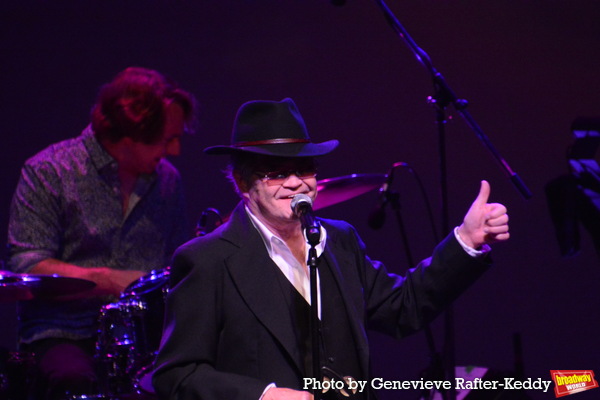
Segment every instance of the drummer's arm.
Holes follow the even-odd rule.
[[[28,273],[34,274],[47,275],[56,274],[60,276],[83,279],[95,282],[97,287],[87,292],[81,294],[85,297],[91,296],[112,295],[119,296],[129,284],[143,276],[146,272],[134,270],[118,270],[106,267],[82,267],[67,263],[57,259],[51,258],[47,258],[35,264]]]
[[[68,263],[55,258],[59,251],[62,234],[62,228],[59,222],[62,217],[62,199],[55,188],[59,187],[60,178],[53,168],[49,168],[44,164],[39,165],[26,163],[21,172],[21,176],[12,200],[9,217],[8,244],[11,268],[14,272],[45,275],[56,274],[60,276],[90,280],[97,284],[93,290],[80,293],[77,297],[112,295],[119,296],[129,284],[145,274],[141,271],[126,271],[113,269],[106,267],[82,267]]]

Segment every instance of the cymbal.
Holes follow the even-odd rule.
[[[321,180],[317,184],[317,190],[318,194],[313,205],[313,209],[317,210],[323,208],[348,200],[380,187],[386,180],[387,176],[384,174],[353,174],[349,175]]]
[[[55,299],[61,296],[70,295],[89,290],[96,286],[94,282],[83,279],[67,277],[63,277],[56,275],[44,275],[18,274],[7,271],[0,271],[0,302],[29,300],[34,299]]]

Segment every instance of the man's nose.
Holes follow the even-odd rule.
[[[288,187],[294,188],[300,186],[303,182],[304,181],[300,178],[294,173],[290,173],[283,183],[283,186]]]

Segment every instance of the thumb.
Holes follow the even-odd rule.
[[[488,201],[490,194],[491,189],[489,184],[486,180],[482,180],[481,183],[480,190],[477,197],[473,203],[473,205],[475,205],[484,206]]]

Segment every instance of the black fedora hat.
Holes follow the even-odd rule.
[[[324,155],[334,150],[339,143],[336,139],[320,143],[312,143],[308,134],[304,121],[292,99],[286,98],[279,102],[273,101],[252,101],[245,103],[239,108],[234,122],[231,139],[231,145],[212,146],[204,149],[205,153],[215,155],[230,154],[238,152],[248,152],[271,156],[288,157],[308,157]]]

